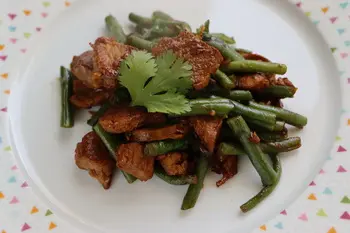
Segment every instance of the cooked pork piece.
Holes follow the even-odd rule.
[[[220,134],[223,120],[222,119],[222,118],[207,116],[196,116],[190,118],[191,125],[193,126],[195,132],[201,141],[202,145],[206,147],[206,148],[209,152],[213,152],[215,148],[216,142]]]
[[[224,183],[238,173],[238,156],[232,155],[229,156],[226,156],[224,160],[221,163],[219,160],[215,155],[214,160],[214,164],[212,168],[212,170],[218,174],[222,174],[223,176],[220,180],[216,182],[217,187],[219,187],[224,184]]]
[[[144,145],[137,143],[129,143],[120,145],[117,151],[116,150],[117,164],[118,168],[134,176],[142,181],[146,181],[152,178],[154,170],[154,157],[144,156]]]
[[[157,45],[153,47],[152,52],[155,56],[157,56],[163,53],[167,50],[171,50],[178,56],[184,59],[189,62],[192,66],[193,74],[192,79],[193,83],[193,87],[198,90],[206,87],[209,83],[210,75],[216,72],[223,60],[221,53],[215,48],[210,46],[201,40],[194,34],[186,31],[182,31],[177,37],[173,38],[163,38],[159,41]]]
[[[102,87],[110,89],[116,87],[117,83],[118,69],[121,61],[128,55],[129,55],[134,48],[130,46],[118,43],[114,39],[106,37],[100,37],[96,39],[95,44],[90,44],[94,51],[87,51],[78,56],[74,56],[71,65],[71,69],[73,74],[86,85],[91,88],[102,88]]]
[[[267,76],[264,74],[254,73],[256,74],[248,74],[241,76],[238,80],[237,84],[240,89],[249,90],[255,91],[263,89],[270,86],[270,82]]]
[[[188,166],[187,155],[186,153],[174,152],[170,152],[170,153],[163,155],[158,156],[157,158],[167,174],[170,175],[185,175],[187,172]]]
[[[102,141],[95,132],[90,132],[82,138],[82,142],[78,143],[75,152],[75,161],[77,166],[81,169],[88,170],[90,176],[98,180],[106,190],[110,187],[113,172],[116,166],[114,160],[110,156],[108,151]]]
[[[189,129],[188,125],[180,123],[174,125],[162,127],[163,128],[148,128],[138,129],[134,131],[131,132],[128,136],[128,140],[130,141],[147,142],[152,141],[156,141],[168,139],[180,139],[182,138],[188,133]]]
[[[122,133],[129,132],[140,127],[144,125],[149,125],[161,123],[164,123],[166,119],[164,115],[159,113],[150,113],[146,112],[140,108],[135,107],[123,106],[117,106],[107,110],[105,114],[101,118],[100,116],[99,122],[102,127],[106,131],[110,133]]]
[[[78,80],[74,80],[73,83],[73,90],[74,94],[70,97],[70,102],[75,106],[79,108],[90,108],[94,106],[97,106],[102,104],[109,99],[112,94],[113,96],[113,92],[103,89],[96,89],[88,88],[82,81]]]

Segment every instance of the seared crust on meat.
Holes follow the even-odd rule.
[[[209,152],[213,152],[215,148],[216,142],[220,134],[223,120],[222,118],[207,116],[196,116],[190,118],[191,125],[193,126],[195,132],[201,141],[201,142],[206,148]]]
[[[118,69],[121,61],[127,56],[131,53],[134,48],[128,45],[121,44],[117,42],[112,38],[104,37],[100,37],[96,39],[94,44],[90,44],[93,49],[93,56],[94,76],[98,77],[103,80],[103,86],[106,88],[116,88],[116,79],[118,75]]]
[[[221,179],[216,182],[217,187],[219,187],[225,183],[231,178],[238,173],[238,156],[234,155],[228,155],[230,156],[225,156],[225,158],[223,161],[219,161],[218,157],[216,156],[214,156],[214,165],[212,166],[212,170],[218,174],[222,174],[223,175]]]
[[[188,167],[187,154],[185,153],[176,152],[172,152],[167,154],[158,156],[156,160],[159,160],[161,165],[164,169],[167,174],[170,175],[185,175],[187,172]]]
[[[266,76],[267,75],[256,73],[254,74],[248,74],[243,76],[239,78],[237,83],[239,88],[241,89],[248,90],[254,90],[254,91],[263,89],[269,86],[270,86],[270,82]]]
[[[129,141],[148,142],[151,141],[156,141],[168,139],[180,139],[184,137],[188,132],[190,127],[186,124],[179,123],[174,125],[162,127],[163,128],[148,128],[138,129],[134,131],[132,131],[128,137],[127,137]]]
[[[82,81],[78,80],[74,80],[73,83],[73,90],[74,94],[70,97],[70,102],[75,106],[79,108],[91,108],[91,107],[100,105],[107,101],[113,93],[112,91],[101,89],[92,89],[87,87]]]
[[[209,83],[210,75],[216,72],[223,60],[221,53],[215,48],[210,46],[201,40],[195,35],[191,32],[183,31],[177,37],[173,38],[162,38],[157,45],[153,47],[152,52],[155,56],[157,56],[163,53],[167,50],[171,50],[178,56],[184,59],[189,62],[192,66],[193,74],[192,79],[193,83],[193,87],[198,90],[206,87]]]
[[[82,138],[82,142],[78,143],[75,152],[75,161],[77,166],[81,169],[88,170],[90,176],[98,180],[106,190],[110,187],[113,172],[115,168],[115,163],[109,155],[109,153],[102,141],[95,132],[91,131]]]
[[[144,145],[137,143],[129,143],[120,145],[117,151],[116,150],[117,164],[118,168],[134,176],[142,181],[146,181],[152,178],[154,170],[154,157],[144,156]]]
[[[160,113],[150,113],[146,112],[140,108],[135,107],[123,106],[117,106],[111,108],[107,110],[103,116],[99,118],[99,123],[106,132],[113,133],[122,133],[129,132],[140,127],[144,125],[150,125],[154,124],[163,123],[166,121],[165,115]]]
[[[100,84],[98,83],[94,83],[94,79],[92,78],[93,74],[93,51],[86,51],[78,56],[74,56],[71,63],[71,71],[75,77],[82,81],[87,86],[91,88],[93,88],[96,86],[100,86]]]

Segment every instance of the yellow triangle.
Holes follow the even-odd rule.
[[[0,45],[0,51],[4,49],[5,47],[5,45],[1,44]]]
[[[266,231],[266,225],[262,225],[261,227],[260,225],[260,230],[265,231]]]
[[[5,197],[4,195],[1,191],[0,193],[0,199],[6,198]]]
[[[49,230],[51,230],[57,227],[57,225],[55,223],[51,222],[50,221]]]
[[[33,206],[33,207],[30,213],[33,214],[39,212],[39,210],[35,207],[37,206]]]
[[[31,11],[29,10],[23,10],[23,13],[27,16],[29,16],[31,13]]]
[[[329,9],[329,7],[323,7],[325,8],[321,8],[323,13],[327,13]]]
[[[327,233],[337,233],[337,232],[333,226]]]
[[[308,197],[309,200],[317,200],[316,196],[312,193],[312,195],[311,193]]]
[[[8,233],[4,230],[2,230],[1,233]]]
[[[9,78],[8,77],[8,73],[2,73],[4,74],[0,74],[1,77],[5,79]]]
[[[69,7],[71,4],[69,1],[65,1],[65,6]]]
[[[305,12],[305,14],[308,18],[309,17],[311,16],[311,12]]]
[[[10,90],[6,89],[8,90],[4,90],[4,94],[10,94]]]

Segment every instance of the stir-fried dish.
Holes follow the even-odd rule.
[[[126,35],[117,20],[111,14],[104,19],[110,35],[100,37],[90,44],[91,49],[73,57],[70,68],[61,67],[61,86],[62,104],[61,127],[72,128],[74,124],[74,112],[99,106],[87,123],[92,127],[92,131],[85,135],[77,145],[75,152],[75,161],[78,168],[88,171],[89,175],[102,184],[103,188],[108,189],[118,168],[130,184],[137,180],[144,181],[151,180],[154,174],[171,185],[189,185],[181,209],[186,210],[194,207],[202,189],[206,174],[210,171],[223,175],[216,183],[219,188],[238,173],[238,158],[247,156],[261,179],[262,190],[240,207],[243,212],[251,210],[271,193],[278,183],[281,175],[281,165],[277,154],[297,149],[302,145],[299,137],[288,137],[287,125],[302,128],[307,124],[307,118],[283,108],[281,99],[294,97],[297,89],[288,78],[275,76],[285,74],[287,70],[286,65],[272,62],[263,56],[244,49],[237,48],[234,39],[222,33],[212,33],[209,29],[209,19],[193,33],[187,22],[176,20],[164,12],[156,11],[149,18],[130,13],[129,18],[135,25],[133,33]]]

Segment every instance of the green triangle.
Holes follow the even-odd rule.
[[[45,216],[48,216],[54,214],[48,209],[45,214]]]
[[[338,48],[332,47],[331,50],[333,54],[337,49]]]
[[[24,32],[24,37],[28,39],[29,37],[30,39],[31,33],[26,32],[25,34]]]
[[[323,209],[319,209],[317,213],[315,213],[319,216],[324,217],[328,217],[328,216],[324,211]]]
[[[341,140],[342,138],[338,136],[336,136],[335,140],[336,138],[336,142],[337,141]]]
[[[11,151],[11,147],[9,146],[8,146],[4,148],[4,151]]]
[[[46,1],[42,3],[44,7],[48,7],[52,4],[51,3]]]
[[[350,198],[346,196],[344,196],[341,201],[341,203],[348,204],[350,204]]]

